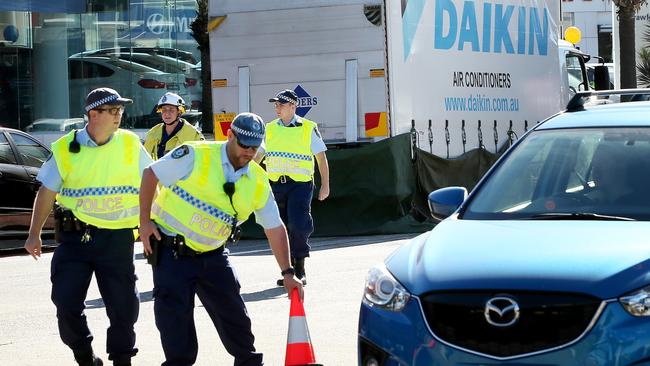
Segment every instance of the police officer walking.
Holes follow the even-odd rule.
[[[306,285],[305,257],[309,257],[310,246],[308,240],[314,228],[311,213],[311,203],[314,186],[313,180],[314,170],[314,157],[318,164],[321,182],[318,198],[321,202],[329,196],[329,167],[325,153],[327,149],[319,132],[316,123],[296,115],[298,97],[294,91],[287,89],[280,92],[268,101],[275,104],[275,110],[278,118],[268,123],[265,141],[265,151],[260,153],[256,159],[260,159],[265,152],[265,164],[271,185],[282,219],[287,228],[289,238],[292,264],[295,268],[296,276]],[[283,278],[277,281],[278,286],[283,286]]]
[[[144,143],[145,148],[150,154],[154,160],[158,159],[176,147],[187,141],[193,141],[204,140],[203,135],[192,125],[180,116],[186,112],[186,108],[184,100],[178,94],[167,92],[160,99],[157,105],[157,112],[161,114],[163,122],[156,125],[147,132]]]
[[[138,317],[139,303],[134,264],[134,229],[138,223],[138,195],[142,171],[152,160],[141,145],[137,135],[119,128],[125,104],[132,103],[131,99],[122,98],[114,89],[98,87],[86,96],[85,111],[89,121],[84,129],[71,132],[52,143],[53,156],[42,167],[37,178],[42,184],[36,196],[29,235],[24,247],[36,260],[41,254],[41,230],[56,200],[59,205],[55,211],[57,243],[51,263],[52,299],[56,307],[60,337],[67,346],[71,348],[78,364],[85,366],[103,365],[102,360],[95,356],[91,344],[93,337],[88,327],[84,311],[84,303],[91,279],[95,275],[110,323],[107,333],[107,352],[114,365],[131,365],[131,358],[136,354],[134,324]]]
[[[154,283],[154,312],[166,360],[162,366],[192,365],[196,361],[198,349],[193,313],[196,293],[211,318],[226,349],[235,359],[234,364],[240,366],[262,365],[262,354],[255,351],[250,319],[240,292],[240,283],[228,259],[228,250],[224,248],[227,241],[237,241],[238,226],[254,212],[258,223],[262,225],[282,274],[287,292],[297,287],[302,297],[302,285],[294,276],[294,270],[290,266],[287,234],[269,186],[267,175],[257,163],[251,162],[264,138],[264,124],[260,117],[251,113],[242,113],[235,117],[227,134],[228,142],[189,142],[177,148],[146,169],[142,179],[140,202],[140,234],[144,245],[145,255],[152,258]],[[162,184],[160,194],[153,200],[158,182]]]

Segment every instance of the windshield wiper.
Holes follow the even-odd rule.
[[[620,216],[603,215],[594,213],[580,212],[571,213],[555,212],[551,212],[549,213],[545,213],[537,214],[530,216],[522,218],[520,219],[541,220],[585,220],[608,221],[636,221],[636,219]]]

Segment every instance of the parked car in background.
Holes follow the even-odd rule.
[[[644,101],[593,106],[583,103],[589,97],[606,93],[586,92],[577,94],[566,110],[538,124],[515,143],[481,180],[469,196],[464,187],[447,187],[430,193],[429,201],[433,217],[441,221],[434,229],[415,238],[369,271],[360,312],[358,341],[360,366],[410,365],[414,366],[445,365],[647,365],[650,358],[650,254],[650,196],[646,190],[650,181],[650,103]]]
[[[110,54],[122,59],[136,62],[141,64],[161,71],[175,74],[184,75],[184,81],[188,96],[185,101],[188,109],[199,109],[195,106],[200,105],[201,97],[201,92],[198,81],[200,80],[200,69],[196,69],[196,65],[180,60],[175,59],[168,56],[154,54],[152,55],[144,53],[123,53],[119,54]]]
[[[34,132],[51,131],[61,131],[65,132],[70,131],[76,129],[80,129],[84,127],[86,122],[84,118],[70,118],[66,119],[50,118],[45,118],[43,119],[38,119],[31,124],[26,127],[24,131],[32,133]]]
[[[191,52],[173,48],[159,47],[117,47],[113,48],[105,48],[86,51],[86,53],[92,53],[97,56],[106,55],[113,53],[143,53],[151,55],[159,55],[168,57],[192,64],[196,64],[197,60]]]
[[[52,142],[53,142],[68,132],[77,129],[81,129],[85,127],[86,122],[86,118],[70,118],[66,119],[52,118],[42,118],[44,119],[39,119],[25,127],[25,131],[45,146],[50,147]]]
[[[198,68],[193,56],[190,52],[167,48],[155,48],[137,47],[135,48],[112,48],[91,50],[79,53],[82,57],[89,56],[116,57],[123,60],[132,61],[164,72],[185,75],[184,82],[189,96],[186,101],[188,109],[200,109],[202,95],[200,87],[201,68],[199,63]]]
[[[50,150],[28,134],[18,130],[0,127],[0,250],[23,245],[20,241],[25,239],[29,228],[35,195],[40,186],[40,182],[35,179],[41,166],[50,157]],[[54,225],[53,217],[51,214],[44,227],[44,234],[52,236]]]
[[[125,60],[115,57],[86,56],[82,54],[76,54],[69,57],[70,95],[70,111],[78,110],[80,115],[83,111],[83,104],[86,96],[89,91],[98,87],[111,87],[126,97],[133,99],[134,103],[126,106],[123,123],[125,127],[138,127],[147,128],[152,126],[146,125],[155,113],[155,107],[159,99],[165,92],[170,91],[178,94],[185,98],[189,97],[183,74],[165,72],[131,61]]]

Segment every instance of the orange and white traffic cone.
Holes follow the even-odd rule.
[[[294,288],[291,293],[291,301],[288,331],[287,346],[285,360],[285,366],[323,366],[316,363],[313,348],[311,342],[303,306],[299,296],[298,289]]]

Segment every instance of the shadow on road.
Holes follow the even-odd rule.
[[[412,233],[408,234],[394,234],[367,236],[331,237],[319,237],[310,239],[311,252],[336,248],[341,248],[354,246],[367,245],[391,241],[404,240],[414,238],[419,233]],[[267,240],[247,240],[233,246],[228,246],[231,255],[238,256],[246,256],[269,255],[271,252]]]
[[[284,287],[275,287],[260,291],[249,293],[243,293],[242,296],[245,302],[250,302],[266,300],[275,298],[286,297],[287,293]]]
[[[241,294],[245,302],[250,302],[259,301],[283,297],[286,296],[286,290],[282,287],[275,287],[260,291],[249,293],[243,293]],[[104,308],[105,304],[101,298],[85,300],[86,309],[90,310],[93,309]],[[144,292],[140,292],[140,303],[143,303],[153,301],[153,291],[146,291]],[[202,304],[197,304],[197,307],[202,307]]]
[[[96,299],[88,300],[85,301],[86,309],[94,309],[106,307],[101,297]],[[140,299],[140,303],[144,303],[146,302],[153,301],[153,292],[151,291],[144,291],[146,292],[141,292],[139,293]]]

